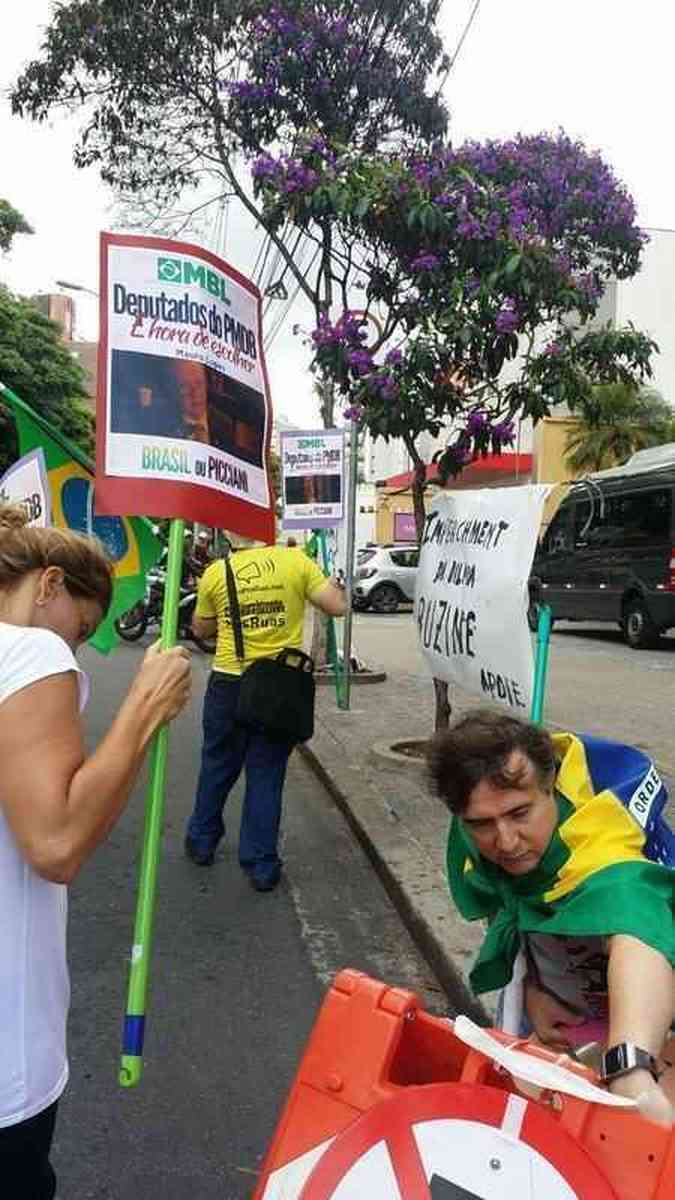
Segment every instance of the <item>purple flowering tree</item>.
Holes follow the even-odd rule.
[[[447,434],[447,444],[438,457],[441,478],[447,481],[477,457],[511,446],[518,417],[542,418],[558,403],[581,406],[598,383],[639,384],[650,377],[654,342],[634,328],[601,328],[594,319],[608,280],[628,278],[638,271],[644,236],[636,224],[634,203],[602,158],[561,133],[456,147],[436,145],[430,152],[348,157],[321,166],[309,155],[315,179],[305,196],[305,208],[331,214],[336,229],[359,235],[371,265],[365,300],[386,313],[378,341],[368,344],[365,320],[347,311],[336,323],[323,314],[313,335],[314,362],[345,398],[348,415],[366,425],[376,437],[403,439],[415,465],[413,490],[418,532],[424,521],[423,494],[427,468],[416,446],[421,433]],[[261,188],[270,207],[280,202],[280,179],[268,165]]]
[[[348,307],[346,298],[362,263],[353,231],[336,227],[332,212],[339,200],[330,172],[352,155],[376,153],[380,146],[424,146],[445,133],[448,115],[439,94],[449,64],[435,26],[440,0],[299,0],[208,0],[155,0],[150,4],[112,3],[108,0],[66,0],[53,11],[40,56],[28,65],[12,90],[13,111],[40,121],[63,106],[82,114],[82,134],[74,156],[78,166],[96,165],[143,227],[177,235],[211,205],[235,195],[279,251],[287,278],[310,303],[316,318]],[[310,267],[297,251],[294,225],[316,246]],[[323,418],[333,423],[333,394],[324,386]],[[325,208],[315,193],[321,178],[325,192]],[[271,184],[277,200],[269,203]]]

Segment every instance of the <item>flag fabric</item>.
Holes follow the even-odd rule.
[[[451,895],[461,914],[468,920],[487,918],[490,926],[469,978],[476,994],[504,987],[510,981],[523,934],[534,933],[576,937],[632,935],[663,954],[675,967],[675,839],[662,816],[667,794],[648,756],[630,747],[590,737],[561,733],[552,736],[558,768],[555,785],[560,822],[538,867],[522,877],[511,876],[480,856],[460,818],[453,817],[448,841],[447,866]]]
[[[108,654],[118,640],[114,627],[115,620],[144,597],[146,572],[159,560],[163,547],[148,521],[141,517],[121,517],[97,516],[94,512],[94,465],[85,454],[0,382],[0,398],[12,412],[16,422],[21,456],[41,447],[44,455],[51,497],[52,522],[54,526],[96,536],[104,545],[114,565],[114,581],[112,601],[107,615],[89,642],[103,654]]]

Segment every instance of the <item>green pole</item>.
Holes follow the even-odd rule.
[[[128,1088],[137,1086],[142,1075],[146,1008],[158,870],[164,814],[165,789],[169,728],[164,724],[153,739],[146,799],[144,836],[125,1019],[119,1083]],[[170,529],[161,636],[161,648],[166,651],[175,645],[184,547],[184,520],[173,520]]]
[[[344,688],[344,682],[338,659],[337,642],[334,618],[330,617],[327,620],[327,645],[328,657],[334,673],[337,706],[343,708]],[[331,574],[331,566],[329,558],[326,535],[324,530],[319,530],[316,534],[321,553],[324,573],[328,578]]]
[[[533,693],[531,711],[531,721],[541,725],[543,714],[551,630],[551,608],[547,605],[541,605],[539,609],[536,650],[535,656]]]

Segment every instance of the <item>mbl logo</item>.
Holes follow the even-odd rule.
[[[200,263],[196,263],[190,259],[174,257],[157,257],[157,274],[159,281],[170,284],[189,285],[195,284],[229,306],[231,302],[226,293],[226,281],[224,276]]]

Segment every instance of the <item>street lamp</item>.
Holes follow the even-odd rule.
[[[55,282],[57,286],[67,290],[86,293],[98,299],[99,297],[99,293],[83,285],[58,279]]]

